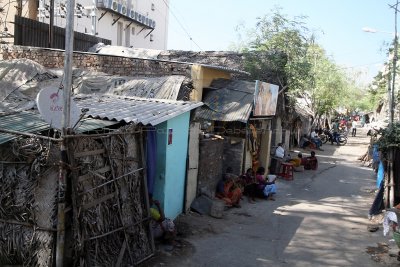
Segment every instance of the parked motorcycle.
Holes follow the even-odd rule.
[[[325,129],[324,128],[323,133],[322,132],[319,136],[323,144],[327,143],[328,141],[332,143],[335,142],[336,144],[336,141],[333,141],[333,135],[332,131],[328,130],[329,129]],[[338,136],[339,145],[346,145],[347,143],[347,137],[345,134],[341,133],[339,133]]]

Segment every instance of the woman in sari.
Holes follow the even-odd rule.
[[[269,175],[265,176],[265,168],[260,166],[257,170],[256,175],[256,179],[258,184],[257,187],[258,195],[259,195],[268,200],[276,201],[275,200],[274,196],[276,193],[276,189],[275,180],[276,176],[272,175]]]
[[[232,172],[231,168],[228,168],[227,171],[221,180],[218,182],[217,187],[216,197],[217,197],[225,201],[225,204],[230,207],[236,207],[240,208],[241,207],[239,203],[241,199],[242,195],[242,190],[237,180],[238,178],[239,177],[231,173]]]

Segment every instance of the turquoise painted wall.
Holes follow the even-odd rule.
[[[157,169],[154,194],[154,199],[159,199],[162,203],[165,214],[167,218],[175,219],[178,215],[182,213],[183,208],[186,172],[186,164],[188,145],[189,124],[190,116],[190,111],[183,114],[157,126]],[[170,129],[172,129],[172,144],[168,144],[168,134]]]

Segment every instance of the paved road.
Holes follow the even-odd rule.
[[[375,233],[367,232],[367,226],[372,223],[366,218],[374,196],[375,177],[371,168],[362,166],[358,158],[367,151],[369,140],[364,129],[359,129],[357,138],[349,137],[348,145],[339,147],[328,144],[323,145],[324,151],[318,151],[319,167],[318,171],[308,171],[296,173],[293,181],[277,180],[278,192],[275,201],[258,200],[254,205],[244,200],[241,208],[226,211],[222,219],[218,219],[191,213],[180,218],[180,225],[185,225],[184,247],[167,253],[161,247],[161,252],[145,265],[152,266],[308,266],[397,266],[396,258],[390,257],[389,253],[397,253],[397,247],[393,242],[389,242],[390,237],[383,237],[382,227]],[[389,251],[385,250],[381,253],[367,253],[367,248],[377,252],[379,242],[389,244]],[[303,154],[310,153],[303,150]]]

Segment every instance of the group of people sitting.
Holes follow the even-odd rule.
[[[232,168],[228,167],[222,179],[218,183],[216,193],[216,197],[217,197],[225,201],[226,206],[231,207],[240,207],[240,202],[243,196],[246,195],[250,203],[254,203],[256,198],[261,198],[274,201],[275,200],[274,196],[276,193],[276,187],[275,183],[276,177],[275,175],[265,175],[265,167],[259,167],[256,172],[251,168],[247,169],[246,173],[239,176],[232,173]]]
[[[318,160],[317,160],[315,151],[311,151],[310,156],[308,157],[303,158],[303,156],[301,152],[298,153],[297,158],[293,158],[288,154],[286,154],[283,143],[279,143],[276,149],[275,153],[275,157],[281,159],[281,161],[292,163],[295,167],[304,166],[304,169],[309,170],[316,170],[318,167]]]
[[[304,166],[304,169],[307,170],[317,170],[318,166],[318,161],[316,157],[315,151],[311,151],[310,156],[308,157],[303,158],[302,152],[298,153],[297,158],[292,158],[287,161],[291,163],[295,166],[294,167]]]

